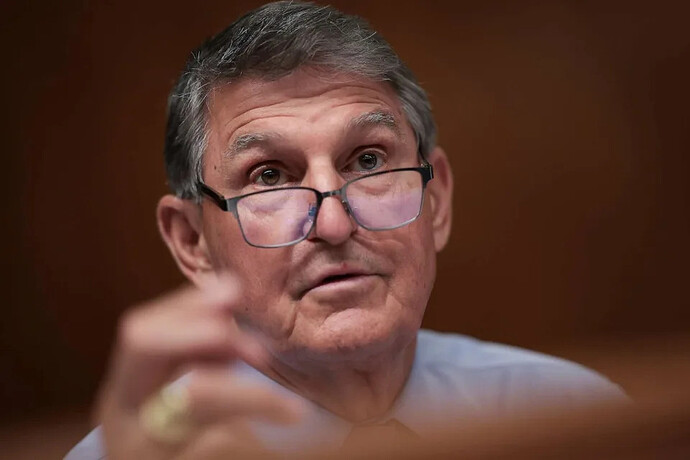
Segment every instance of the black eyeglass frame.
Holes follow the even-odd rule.
[[[196,182],[201,192],[210,198],[222,210],[233,214],[239,225],[243,238],[247,244],[260,248],[276,248],[294,245],[306,239],[312,232],[322,203],[325,198],[333,196],[338,196],[346,211],[360,227],[370,231],[382,231],[391,230],[402,227],[416,220],[421,214],[424,201],[426,185],[434,177],[432,164],[426,163],[418,167],[401,168],[382,171],[369,174],[347,181],[341,188],[325,192],[321,192],[313,188],[300,186],[280,187],[268,190],[262,190],[229,198],[225,197],[212,188],[201,181]],[[237,209],[237,204],[240,200],[249,196],[278,191],[279,190],[310,190],[316,195],[316,203],[312,225],[308,232],[298,239],[290,242],[273,245],[260,245],[254,244],[247,239]],[[347,199],[346,190],[349,185],[363,179],[391,173],[406,171],[415,171],[421,174],[422,182],[422,197],[419,210],[414,217],[396,226],[381,228],[371,228],[361,223],[351,209]]]

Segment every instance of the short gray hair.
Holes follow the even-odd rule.
[[[211,90],[220,84],[246,77],[256,77],[271,80],[278,79],[304,65],[339,73],[352,74],[378,81],[388,82],[397,94],[403,110],[416,136],[420,152],[425,158],[435,146],[436,128],[427,96],[408,67],[400,59],[388,43],[361,18],[345,14],[331,7],[292,1],[281,1],[265,5],[244,15],[224,30],[207,40],[190,55],[183,71],[169,97],[164,153],[169,186],[178,197],[199,200],[197,184],[202,178],[203,156],[207,142],[207,101]]]

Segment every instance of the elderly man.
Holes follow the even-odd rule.
[[[339,448],[356,427],[384,424],[399,432],[422,437],[440,415],[464,418],[508,413],[536,402],[575,402],[620,395],[616,387],[592,372],[562,360],[459,336],[419,330],[435,277],[435,257],[450,237],[452,174],[445,152],[435,144],[435,127],[426,94],[387,43],[361,20],[330,8],[295,2],[277,2],[252,11],[194,51],[170,97],[165,153],[168,178],[174,194],[161,198],[157,212],[160,231],[181,271],[195,285],[131,310],[121,322],[111,369],[100,394],[99,427],[67,455],[69,459],[196,458],[257,448],[286,452],[312,447]]]

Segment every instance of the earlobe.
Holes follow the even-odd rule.
[[[208,254],[206,242],[202,231],[203,227],[200,207],[195,203],[189,200],[184,200],[172,195],[165,195],[159,202],[157,208],[157,217],[158,227],[162,237],[181,271],[189,280],[198,285],[202,282],[201,278],[205,272],[209,272],[212,268]]]
[[[444,248],[448,241],[451,229],[452,221],[452,209],[453,179],[451,167],[447,157],[442,148],[436,147],[429,156],[429,161],[432,165],[434,169],[434,179],[430,181],[427,187],[431,204],[433,230],[435,250],[438,252]]]

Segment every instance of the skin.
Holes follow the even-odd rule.
[[[160,231],[183,274],[198,288],[191,300],[181,301],[179,293],[137,308],[123,320],[113,366],[102,393],[102,417],[107,440],[117,438],[132,449],[122,452],[141,452],[144,438],[129,414],[171,377],[192,369],[195,376],[188,384],[196,414],[208,413],[213,406],[225,409],[196,417],[201,433],[175,452],[201,452],[220,427],[242,432],[244,417],[258,416],[278,421],[293,420],[298,409],[276,397],[263,404],[251,397],[253,389],[234,388],[226,367],[228,359],[243,359],[276,381],[352,422],[374,419],[387,411],[404,385],[414,358],[416,335],[434,282],[436,253],[446,244],[450,230],[452,183],[450,167],[443,151],[438,147],[428,156],[436,177],[428,184],[422,212],[417,221],[398,229],[376,232],[361,229],[336,197],[325,198],[310,237],[296,245],[271,250],[247,245],[233,216],[206,199],[201,205],[169,195],[160,200],[157,212]],[[346,75],[323,74],[307,68],[275,81],[248,78],[215,88],[208,104],[208,142],[202,171],[205,183],[227,197],[284,185],[302,185],[325,191],[339,189],[348,180],[376,171],[420,165],[415,138],[393,90],[386,84]],[[123,374],[136,373],[129,368],[143,365],[149,374],[160,366],[147,383],[124,383]],[[351,274],[346,281],[321,282],[330,274]],[[208,298],[216,299],[216,306],[210,309]],[[173,319],[174,308],[184,312]],[[172,356],[170,349],[182,350]]]

